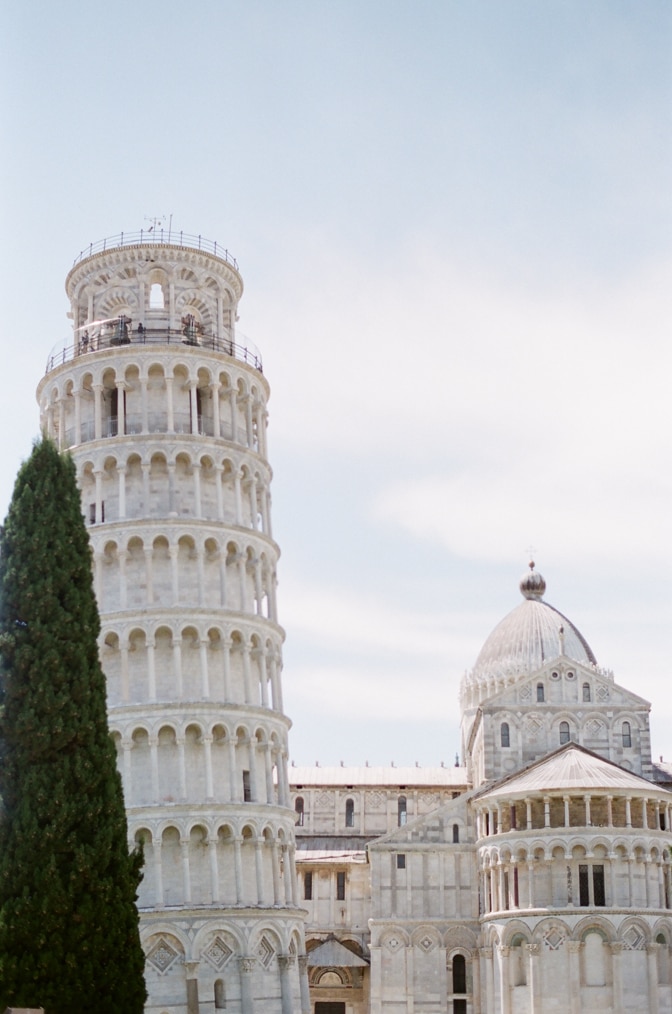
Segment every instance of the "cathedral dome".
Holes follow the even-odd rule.
[[[586,664],[596,664],[595,656],[581,633],[565,616],[542,599],[546,586],[543,576],[535,571],[533,561],[529,571],[520,579],[520,590],[525,600],[507,615],[495,628],[486,640],[476,661],[471,677],[480,682],[503,676],[527,676],[538,670],[547,662],[562,655]]]

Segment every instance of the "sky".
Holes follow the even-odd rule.
[[[226,246],[237,258],[245,284],[238,331],[260,347],[271,388],[269,442],[273,479],[273,529],[282,550],[277,603],[286,638],[283,681],[292,756],[296,764],[452,764],[459,746],[459,685],[493,626],[521,601],[517,583],[532,554],[547,583],[546,599],[574,621],[615,680],[651,700],[653,754],[672,761],[671,624],[670,332],[672,291],[672,7],[667,0],[232,0],[116,0],[63,0],[58,4],[5,4],[0,15],[0,179],[3,398],[0,402],[0,513],[4,517],[17,470],[40,427],[34,393],[52,346],[70,343],[64,280],[73,260],[91,241],[147,227],[155,217]]]

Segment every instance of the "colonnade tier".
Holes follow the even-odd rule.
[[[115,623],[115,617],[108,618],[103,625],[100,654],[107,682],[108,703],[110,707],[132,704],[158,704],[164,702],[213,702],[222,706],[243,705],[272,709],[274,713],[282,713],[280,635],[275,629],[266,637],[258,625],[251,631],[234,619],[229,622],[191,615],[189,619],[163,618],[140,625],[135,618],[124,625]]]
[[[206,721],[187,717],[181,723],[163,720],[150,730],[146,724],[130,724],[121,728],[113,722],[111,734],[117,750],[117,762],[123,780],[126,807],[163,805],[188,801],[195,806],[211,802],[223,805],[229,803],[253,803],[261,806],[276,805],[288,808],[286,728],[279,728],[277,723],[246,720],[242,715],[239,723],[228,727],[221,721]]]
[[[215,351],[198,349],[158,352],[146,346],[121,346],[90,356],[81,356],[50,371],[39,385],[37,394],[43,429],[63,450],[95,441],[159,434],[172,434],[214,437],[267,457],[267,403],[269,389],[264,377],[257,370]]]
[[[146,544],[142,534],[130,537],[126,549],[120,552],[115,538],[102,541],[102,552],[94,550],[93,559],[95,593],[102,618],[108,622],[114,617],[117,624],[128,625],[128,613],[141,618],[140,627],[159,623],[176,624],[178,613],[191,608],[196,624],[233,624],[262,631],[267,638],[272,631],[281,636],[277,620],[276,575],[274,562],[263,552],[256,556],[255,548],[245,542],[207,537],[201,539],[196,535],[183,535],[170,540],[163,533]]]
[[[653,784],[649,790],[643,784],[641,789],[630,792],[595,790],[557,790],[535,795],[517,795],[507,798],[502,792],[497,799],[485,797],[475,801],[476,815],[476,837],[481,839],[524,831],[580,828],[629,828],[663,831],[669,834],[672,830],[672,798],[668,792],[657,790]]]
[[[277,814],[273,821],[246,820],[243,815],[233,820],[219,814],[217,820],[204,821],[191,814],[188,820],[166,819],[154,830],[145,822],[138,826],[130,810],[129,821],[133,844],[143,842],[145,861],[139,899],[139,908],[159,909],[169,906],[200,907],[215,906],[277,906],[298,907],[298,893],[291,826]]]
[[[546,843],[545,849],[520,847],[510,852],[495,850],[479,850],[479,887],[480,909],[483,918],[506,911],[595,908],[624,910],[633,909],[669,911],[672,892],[670,861],[663,841],[654,842],[644,840],[605,842],[574,839],[570,841]]]
[[[166,525],[158,533],[144,527],[105,532],[92,541],[95,589],[101,615],[180,608],[221,610],[268,620],[277,626],[277,555],[273,545],[240,533],[193,528],[188,534],[180,527]]]
[[[271,471],[268,465],[243,453],[236,454],[222,448],[184,447],[168,437],[163,443],[154,438],[144,443],[136,440],[125,448],[90,456],[88,447],[72,451],[76,464],[84,514],[90,526],[142,520],[160,521],[179,520],[193,522],[207,521],[238,528],[251,529],[272,540],[270,483]]]

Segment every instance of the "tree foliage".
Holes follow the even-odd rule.
[[[146,997],[136,904],[143,856],[129,852],[123,794],[107,723],[105,680],[98,657],[99,619],[92,581],[90,548],[72,461],[58,453],[52,442],[41,440],[19,472],[0,544],[0,820],[0,1011],[7,1006],[45,1007],[47,1014],[71,1014],[73,1010],[90,1009],[100,1014],[140,1014]]]

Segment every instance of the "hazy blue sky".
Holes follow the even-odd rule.
[[[93,240],[146,226],[148,217],[172,215],[173,227],[217,239],[237,256],[245,282],[239,329],[260,347],[271,388],[269,443],[274,470],[274,530],[282,549],[278,608],[287,631],[284,678],[287,710],[294,721],[290,751],[297,762],[451,762],[458,745],[458,685],[493,625],[521,600],[516,586],[531,544],[548,585],[547,599],[577,623],[599,659],[621,682],[653,701],[653,751],[672,760],[670,395],[672,95],[672,4],[655,0],[412,0],[117,1],[65,0],[58,4],[6,4],[0,17],[2,112],[2,342],[5,394],[0,405],[0,513],[4,514],[17,469],[39,427],[34,393],[50,348],[70,335],[63,281],[74,257]]]

